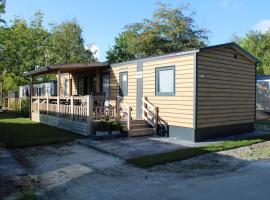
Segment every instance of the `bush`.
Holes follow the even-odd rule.
[[[111,122],[104,121],[100,121],[96,123],[95,126],[95,130],[98,131],[110,131],[111,127]]]
[[[111,124],[111,130],[114,131],[121,131],[121,126],[122,128],[121,123],[119,120],[114,120],[116,121],[112,121]]]
[[[30,108],[29,105],[30,104],[29,99],[28,97],[27,97],[23,99],[22,104],[21,113],[23,117],[29,117]]]

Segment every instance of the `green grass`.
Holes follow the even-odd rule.
[[[131,159],[128,160],[128,162],[138,167],[145,168],[146,168],[170,162],[179,161],[197,156],[204,154],[216,152],[247,146],[258,143],[270,140],[270,134],[268,135],[257,136],[247,138],[240,140],[235,140],[225,141],[220,143],[212,144],[206,146],[189,148],[176,150],[171,152],[164,153],[152,155],[148,155]]]
[[[32,121],[27,118],[23,118],[16,114],[4,113],[0,113],[0,146],[10,148],[18,148],[22,147],[31,146],[51,144],[66,142],[81,138],[82,136],[60,129],[42,124],[38,123]]]

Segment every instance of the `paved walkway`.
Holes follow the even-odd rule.
[[[255,132],[247,134],[234,136],[212,141],[195,143],[177,139],[173,138],[158,137],[154,136],[129,138],[122,138],[106,140],[101,140],[85,139],[79,140],[79,143],[83,144],[95,149],[124,159],[128,159],[141,156],[148,155],[156,154],[173,151],[179,149],[195,147],[204,146],[210,144],[221,142],[226,140],[241,139],[252,136],[260,135],[265,133],[259,131],[255,131]]]
[[[127,159],[145,155],[154,154],[173,151],[179,149],[192,147],[192,146],[196,145],[195,143],[182,141],[174,139],[154,137],[139,137],[135,138],[124,138],[108,140],[97,140],[87,139],[79,140],[80,143],[103,152],[105,152],[122,158]]]

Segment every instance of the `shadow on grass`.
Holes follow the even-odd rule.
[[[22,147],[31,146],[51,144],[66,142],[84,137],[66,130],[65,130],[50,126],[34,122],[26,118],[21,118],[19,115],[7,113],[9,114],[1,114],[0,121],[0,146],[10,148],[18,148]]]
[[[209,153],[217,152],[241,147],[247,146],[258,143],[263,142],[270,140],[270,134],[265,135],[255,136],[248,137],[244,139],[240,139],[230,140],[214,144],[210,144],[205,146],[199,147],[190,147],[169,152],[152,155],[148,155],[130,159],[127,160],[129,163],[142,168],[146,168],[166,163],[184,160],[190,158],[201,155]]]

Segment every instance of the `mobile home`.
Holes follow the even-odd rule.
[[[88,124],[98,118],[97,112],[103,112],[102,116],[107,115],[127,121],[127,129],[131,136],[153,134],[153,133],[196,142],[212,138],[244,133],[253,132],[256,115],[256,67],[257,59],[233,42],[189,51],[113,64],[103,63],[69,64],[52,66],[27,73],[31,77],[49,73],[56,73],[58,78],[57,87],[58,105],[66,99],[65,106],[72,106],[66,111],[60,111],[61,105],[52,108],[65,113],[74,120],[74,105],[74,99],[89,95],[86,105]],[[36,116],[35,120],[42,122],[39,108],[42,100],[32,97],[32,114]],[[91,125],[87,125],[84,134],[91,134]],[[144,123],[150,126],[146,128],[138,128],[138,123]],[[103,96],[105,101],[94,101],[99,96]],[[50,104],[50,100],[45,100],[46,104]],[[54,124],[59,124],[59,114],[58,119]],[[71,130],[77,127],[67,127]],[[48,110],[46,120],[48,121]],[[35,115],[38,111],[39,115]]]

